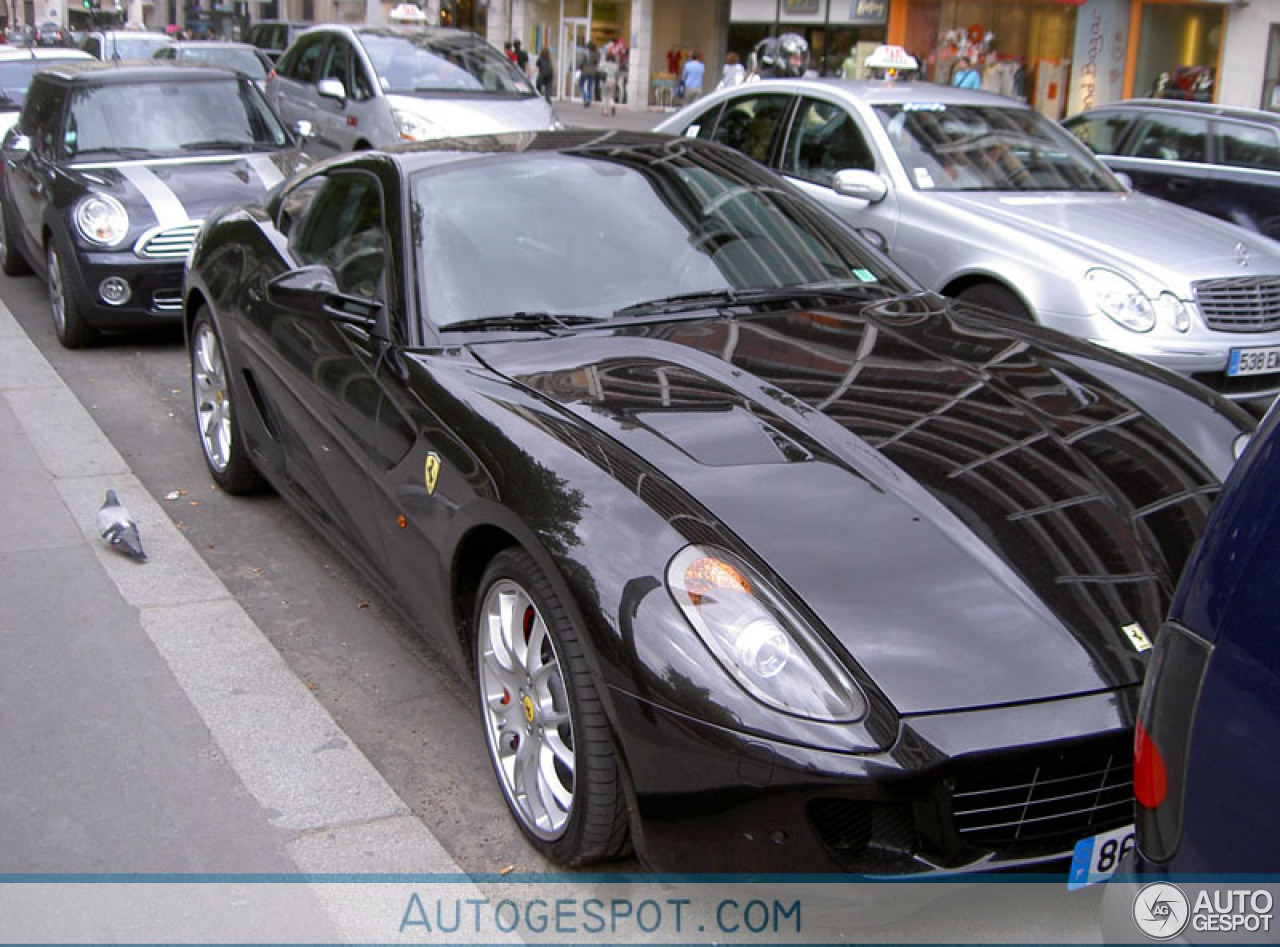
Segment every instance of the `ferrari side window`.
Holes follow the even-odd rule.
[[[324,265],[331,270],[341,292],[372,298],[382,296],[382,279],[385,268],[385,246],[381,190],[375,177],[361,173],[340,173],[327,178],[297,224],[290,241],[295,254],[302,263]]]

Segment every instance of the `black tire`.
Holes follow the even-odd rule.
[[[31,267],[10,238],[11,231],[7,204],[0,204],[0,269],[8,276],[21,276],[31,273]]]
[[[213,320],[207,309],[201,308],[196,314],[189,336],[189,353],[193,402],[198,437],[207,468],[215,483],[229,494],[241,495],[259,492],[265,488],[266,483],[248,455],[233,407],[229,365],[225,356],[225,351]]]
[[[619,857],[629,852],[628,821],[620,774],[603,708],[582,651],[582,636],[570,620],[546,577],[526,551],[512,548],[496,555],[482,578],[475,616],[473,651],[483,728],[493,770],[510,810],[524,835],[543,856],[559,865],[575,867]],[[514,648],[505,648],[503,634],[518,617],[522,633]],[[529,788],[536,788],[538,798],[530,798]]]
[[[1004,286],[990,282],[975,284],[960,291],[955,298],[966,303],[994,310],[1027,322],[1035,322],[1031,313],[1018,296]]]
[[[97,344],[101,339],[100,333],[85,321],[74,292],[69,285],[55,237],[50,237],[46,250],[48,290],[54,328],[59,341],[65,348],[76,349]]]

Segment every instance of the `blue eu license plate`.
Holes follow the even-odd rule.
[[[1080,840],[1075,847],[1068,882],[1068,890],[1076,890],[1106,879],[1114,873],[1122,856],[1132,850],[1134,843],[1134,829],[1131,825]]]
[[[1280,371],[1280,345],[1271,347],[1239,348],[1231,350],[1227,371],[1227,375],[1232,377],[1250,375],[1265,374]]]

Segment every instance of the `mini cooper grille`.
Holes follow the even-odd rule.
[[[1208,325],[1215,330],[1240,333],[1272,331],[1280,328],[1280,277],[1242,277],[1198,282],[1193,289],[1196,301]]]
[[[1069,848],[1073,841],[1132,821],[1132,759],[1120,743],[1090,750],[1080,748],[1052,756],[976,765],[957,776],[952,794],[954,824],[961,837],[972,844],[1006,846],[1013,843],[1062,838]]]
[[[178,260],[184,259],[193,246],[200,225],[200,221],[193,221],[182,225],[149,231],[141,236],[135,246],[135,253],[141,257],[151,259]]]

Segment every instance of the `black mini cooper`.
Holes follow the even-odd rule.
[[[0,267],[10,276],[36,269],[48,280],[53,318],[59,340],[70,349],[93,343],[103,330],[130,330],[180,322],[183,264],[205,214],[227,203],[255,199],[301,165],[297,143],[248,77],[220,69],[160,63],[87,62],[58,64],[35,74],[19,121],[3,140],[3,171],[0,175]]]

